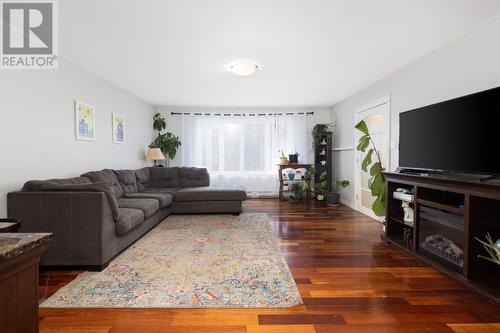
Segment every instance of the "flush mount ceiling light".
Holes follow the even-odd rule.
[[[254,74],[259,70],[260,66],[257,64],[251,61],[245,60],[241,60],[228,64],[228,70],[234,74],[240,76],[250,76]]]

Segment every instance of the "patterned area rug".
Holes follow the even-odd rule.
[[[240,216],[224,215],[170,216],[115,259],[107,268],[100,272],[87,272],[83,273],[44,302],[40,307],[64,307],[175,308],[259,308],[292,307],[302,302],[293,278],[276,242],[265,214],[241,214]]]

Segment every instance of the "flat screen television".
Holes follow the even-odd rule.
[[[500,175],[500,87],[404,112],[400,114],[399,163],[399,170],[417,170],[494,175]]]

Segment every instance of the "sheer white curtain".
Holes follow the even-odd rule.
[[[228,186],[237,185],[243,186],[250,195],[276,195],[279,187],[278,177],[279,149],[286,153],[298,152],[302,161],[307,162],[307,132],[306,117],[304,113],[283,114],[253,113],[227,115],[214,113],[208,114],[191,113],[182,115],[182,145],[181,154],[183,165],[196,166],[202,166],[208,168],[211,176],[211,184]]]

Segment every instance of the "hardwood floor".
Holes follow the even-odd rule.
[[[345,333],[390,333],[394,332],[417,333],[427,332],[486,333],[500,332],[500,309],[464,286],[396,249],[381,242],[380,237],[382,229],[379,223],[347,207],[327,207],[310,204],[292,204],[271,199],[245,201],[244,212],[266,212],[272,224],[275,234],[280,240],[283,253],[295,279],[303,299],[303,305],[287,309],[55,309],[40,309],[40,332],[93,332],[97,333],[172,332],[217,332],[318,333],[334,332]],[[39,289],[42,301],[81,273],[77,271],[52,271],[41,273]]]

